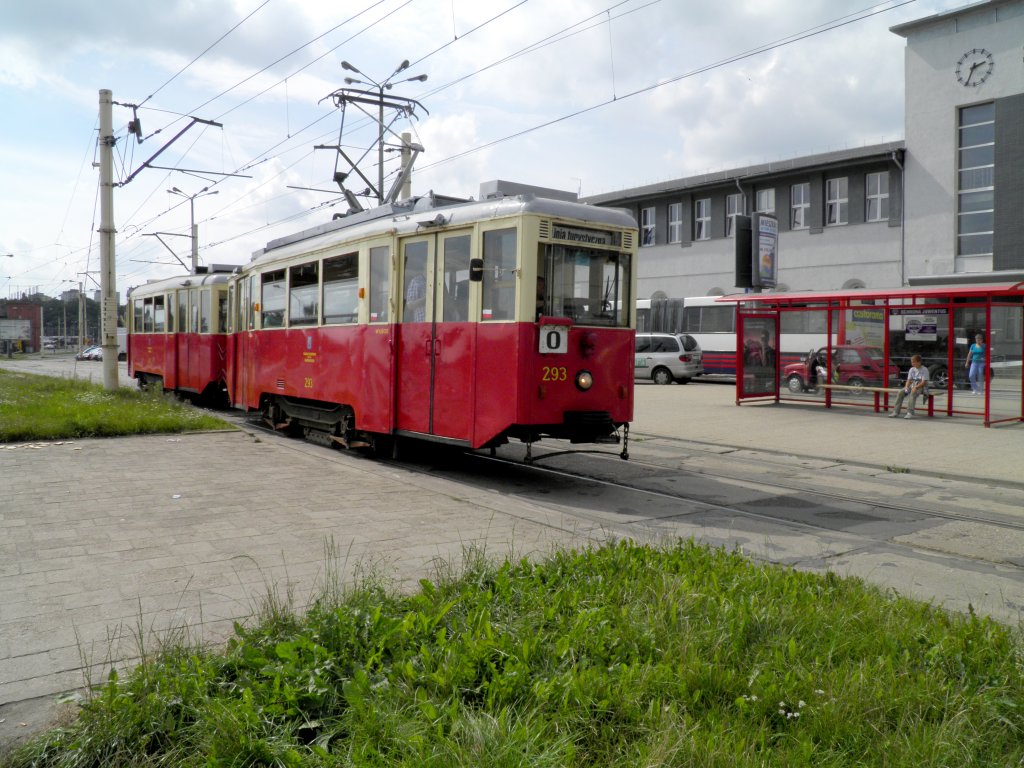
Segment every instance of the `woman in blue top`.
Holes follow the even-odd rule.
[[[983,372],[984,368],[986,347],[983,342],[984,338],[982,334],[977,334],[975,343],[970,346],[966,365],[969,369],[969,380],[973,394],[983,394]]]

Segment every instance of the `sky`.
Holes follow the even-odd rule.
[[[416,113],[393,124],[424,147],[413,171],[412,192],[476,197],[482,181],[503,179],[592,195],[723,169],[903,139],[905,41],[888,28],[967,4],[961,0],[760,0],[291,0],[34,0],[0,1],[0,299],[38,291],[54,297],[82,283],[87,292],[99,288],[99,90],[111,90],[113,101],[117,290],[184,273],[190,261],[190,207],[195,206],[200,264],[243,264],[268,241],[330,220],[349,209],[333,183],[337,151],[314,147],[340,144],[350,156],[360,157],[375,141],[376,124],[350,106],[343,116],[330,97],[348,77],[396,84],[387,94],[417,101]],[[377,181],[375,148],[359,166],[369,179]],[[397,154],[389,152],[384,164],[389,180],[397,165]],[[126,128],[136,117],[141,122],[141,144]],[[405,59],[411,66],[393,75]]]

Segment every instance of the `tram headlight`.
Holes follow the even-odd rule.
[[[576,375],[575,380],[575,384],[578,390],[583,391],[588,391],[593,385],[593,376],[588,370],[581,370]]]

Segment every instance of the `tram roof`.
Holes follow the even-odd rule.
[[[205,273],[189,274],[151,280],[141,285],[132,287],[128,291],[129,296],[139,293],[158,293],[183,287],[198,287],[226,283],[231,275],[231,271],[235,269],[235,265],[217,265],[216,270]]]
[[[304,246],[296,251],[325,246],[333,243],[371,237],[390,231],[404,233],[427,231],[433,227],[447,227],[526,213],[534,213],[597,225],[623,227],[636,227],[634,215],[625,209],[597,206],[581,202],[543,197],[529,193],[497,196],[480,200],[464,199],[436,195],[432,192],[425,195],[359,212],[268,242],[266,247],[253,253],[251,262],[280,256],[279,250],[300,243]]]
[[[888,289],[853,289],[817,292],[812,291],[751,294],[734,294],[718,297],[715,301],[754,304],[765,308],[786,307],[828,303],[848,304],[866,301],[883,305],[893,300],[936,303],[940,300],[970,299],[977,300],[1024,299],[1024,281],[1012,284],[975,284],[909,287]]]

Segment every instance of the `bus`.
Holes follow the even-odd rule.
[[[695,338],[703,353],[704,375],[736,376],[736,303],[720,303],[715,296],[637,300],[637,331],[679,333],[686,333]],[[826,345],[828,336],[826,311],[808,311],[780,312],[780,365],[784,366],[803,358],[808,352]],[[839,335],[839,312],[833,310],[833,342]]]

